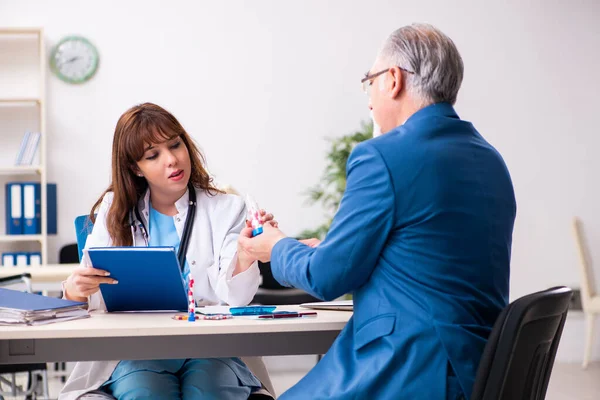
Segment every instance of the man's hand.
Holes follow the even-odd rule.
[[[304,244],[312,248],[314,248],[318,246],[321,242],[322,241],[316,238],[311,238],[307,239],[299,240],[299,242]]]
[[[286,235],[273,225],[275,224],[272,220],[263,225],[263,233],[255,237],[252,237],[252,228],[245,228],[241,233],[238,240],[238,257],[254,260],[259,260],[262,262],[266,262],[270,261],[272,249],[278,241],[286,237]]]

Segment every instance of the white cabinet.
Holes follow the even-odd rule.
[[[43,28],[0,28],[0,205],[0,252],[13,251],[39,251],[42,256],[42,264],[48,264],[47,215],[47,187],[46,150],[47,146],[45,102],[46,60]],[[41,183],[41,234],[33,235],[8,235],[6,231],[5,183],[14,181],[36,181]],[[27,131],[41,133],[36,156],[31,166],[15,166],[15,160],[24,135]]]

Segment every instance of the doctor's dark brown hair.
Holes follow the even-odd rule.
[[[179,136],[188,149],[191,165],[190,183],[197,189],[201,189],[212,195],[223,192],[214,186],[213,181],[205,169],[205,158],[178,120],[170,113],[158,105],[150,103],[144,103],[135,106],[126,111],[118,120],[115,130],[112,149],[112,179],[110,184],[91,209],[89,217],[91,221],[95,222],[95,213],[107,192],[113,192],[113,201],[107,214],[106,221],[107,230],[114,246],[129,246],[133,244],[129,215],[148,188],[147,179],[136,174],[137,167],[136,162],[142,159],[145,147],[149,144],[158,144]]]

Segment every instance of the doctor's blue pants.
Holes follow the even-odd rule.
[[[175,360],[121,361],[113,373],[110,380],[104,384],[103,390],[120,400],[141,399],[183,399],[230,400],[247,399],[251,392],[262,385],[239,359],[188,359],[186,360]]]

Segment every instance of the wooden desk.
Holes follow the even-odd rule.
[[[201,320],[194,323],[172,320],[173,313],[113,313],[93,312],[91,318],[39,326],[0,326],[0,364],[64,361],[116,360],[127,359],[156,359],[280,355],[325,354],[353,313],[342,311],[319,311],[317,317],[257,320],[240,317],[228,320],[215,321]],[[305,310],[295,306],[278,306],[282,310]]]

